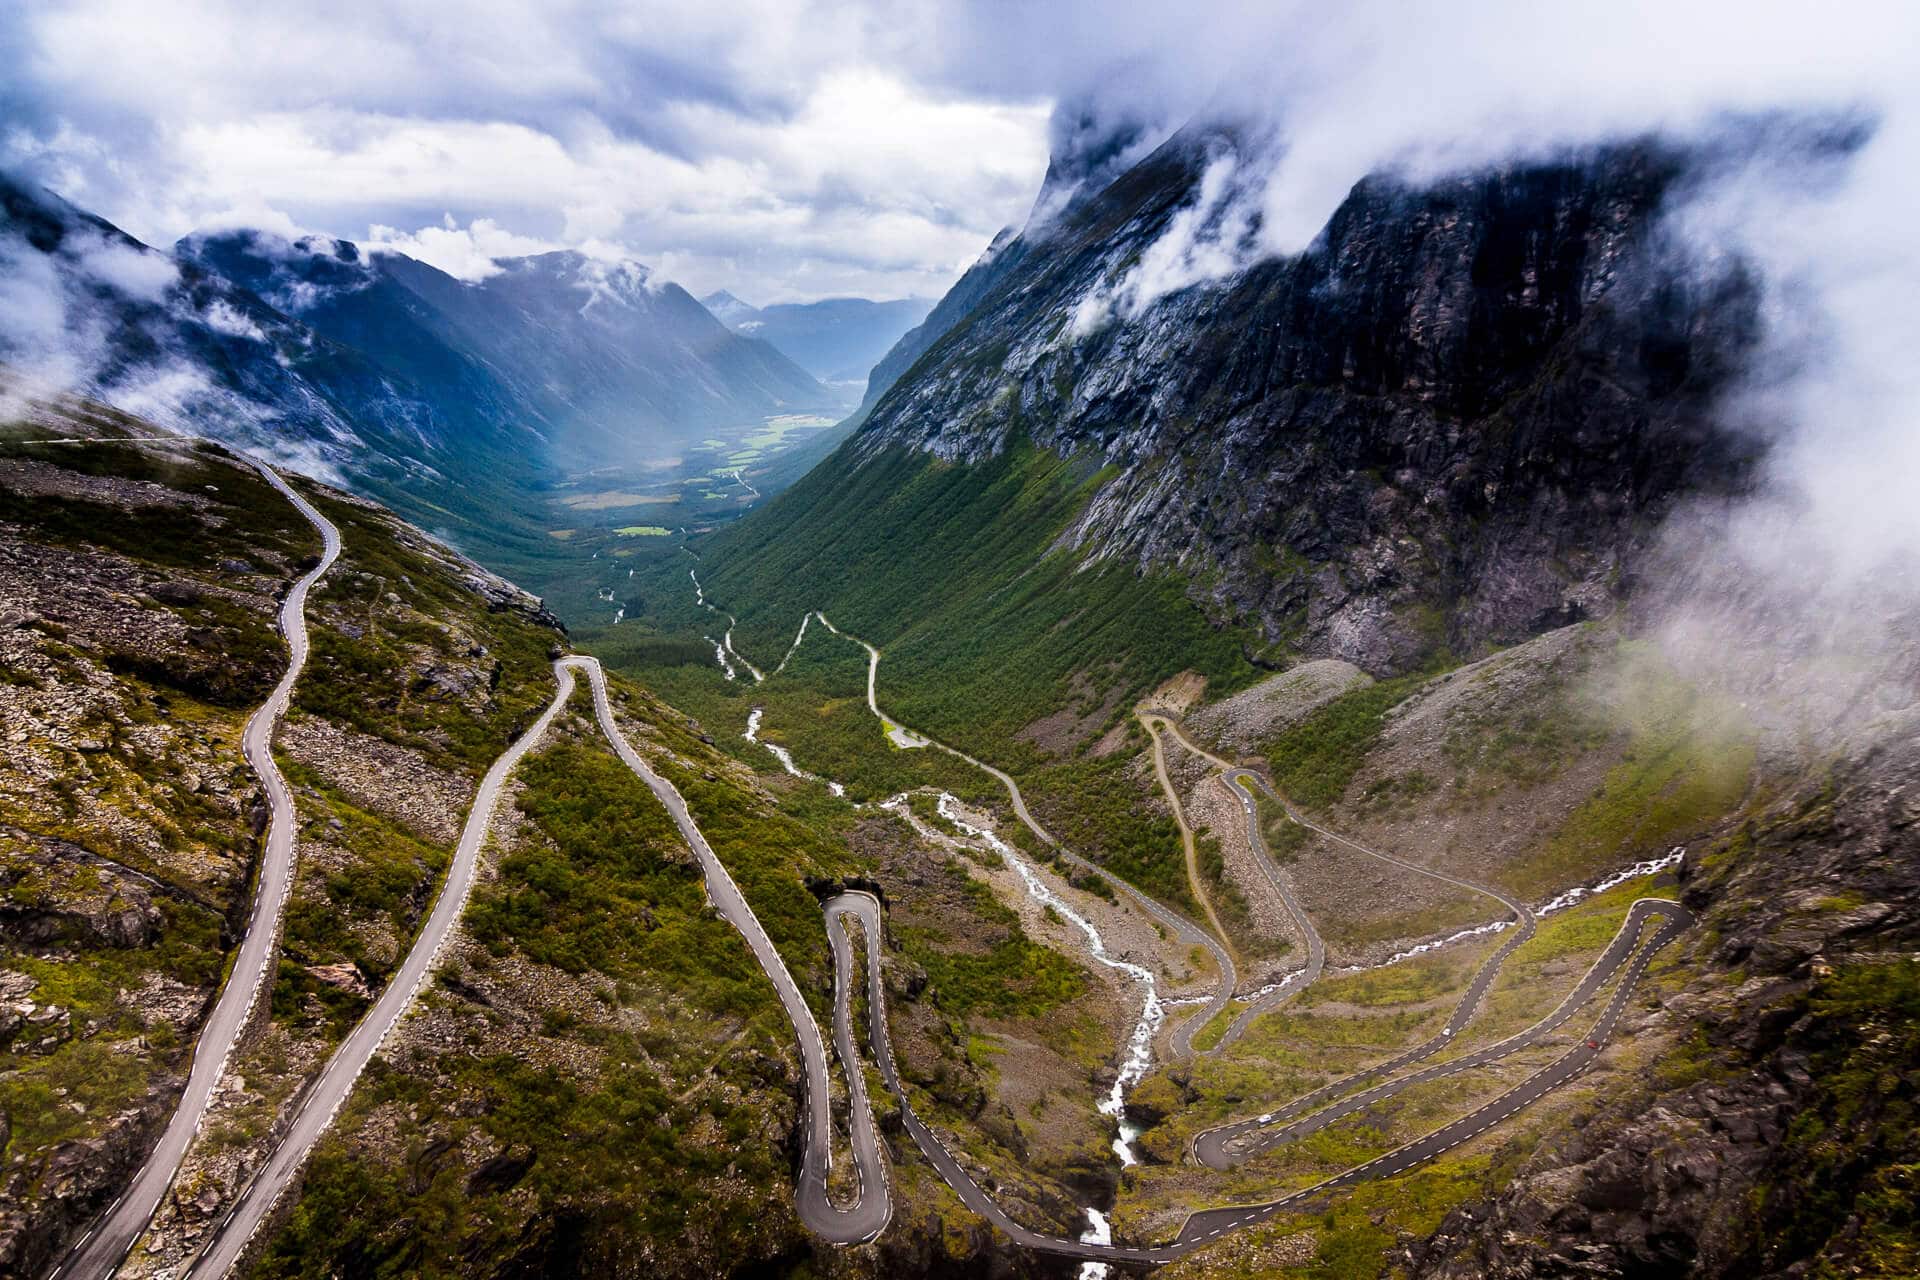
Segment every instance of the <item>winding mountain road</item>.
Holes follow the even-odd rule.
[[[1249,787],[1256,788],[1280,805],[1288,820],[1362,855],[1497,901],[1518,925],[1480,966],[1442,1029],[1427,1040],[1394,1057],[1329,1082],[1279,1108],[1202,1132],[1193,1141],[1194,1156],[1203,1164],[1222,1170],[1282,1141],[1304,1135],[1430,1076],[1397,1080],[1359,1095],[1365,1102],[1340,1106],[1309,1128],[1288,1123],[1323,1102],[1430,1057],[1454,1042],[1473,1018],[1506,960],[1536,933],[1537,922],[1530,907],[1496,888],[1459,878],[1380,852],[1309,820],[1284,799],[1262,775],[1217,756],[1190,740],[1175,720],[1156,714],[1142,718],[1157,741],[1156,727],[1169,732],[1190,751],[1222,770],[1222,777],[1241,800],[1258,860],[1289,909],[1310,933],[1310,983],[1324,966],[1324,947],[1272,859],[1259,828],[1257,805]],[[1253,1019],[1305,988],[1289,983],[1242,1012],[1210,1051],[1216,1053],[1237,1039]],[[1482,1065],[1533,1043],[1552,1029],[1536,1023],[1532,1039],[1514,1038],[1472,1065]],[[1571,997],[1555,1027],[1590,995],[1590,990],[1577,1001]],[[1450,1075],[1467,1067],[1438,1072]]]
[[[1203,1245],[1229,1231],[1244,1228],[1290,1208],[1304,1208],[1326,1194],[1367,1181],[1397,1174],[1467,1142],[1585,1070],[1599,1056],[1631,994],[1654,955],[1694,922],[1691,913],[1675,902],[1645,898],[1635,903],[1614,941],[1582,985],[1596,991],[1619,971],[1619,984],[1600,1018],[1570,1049],[1514,1087],[1456,1121],[1316,1185],[1267,1203],[1199,1211],[1189,1216],[1174,1247]],[[1637,937],[1645,917],[1661,915],[1666,921],[1620,971],[1620,937]],[[1522,1035],[1526,1044],[1540,1043],[1547,1033],[1535,1027]]]
[[[808,1138],[798,1196],[801,1216],[811,1230],[839,1244],[874,1238],[891,1217],[890,1187],[844,1010],[836,1021],[836,1039],[852,1101],[852,1147],[862,1190],[859,1202],[847,1211],[833,1206],[825,1191],[830,1167],[831,1112],[824,1046],[809,1006],[737,887],[693,821],[678,790],[648,767],[617,727],[601,667],[594,658],[575,655],[556,661],[557,692],[537,720],[492,764],[476,792],[462,835],[432,912],[402,964],[373,1007],[336,1050],[301,1103],[288,1130],[186,1274],[213,1280],[230,1271],[335,1117],[370,1060],[413,1003],[464,909],[504,782],[520,759],[541,739],[575,691],[577,672],[590,684],[598,726],[620,758],[661,801],[700,862],[714,907],[743,935],[795,1025],[808,1082]],[[852,983],[850,972],[836,974],[842,986]]]
[[[867,700],[870,711],[893,731],[907,732],[921,743],[947,753],[994,777],[1007,792],[1014,813],[1021,823],[1072,867],[1096,876],[1190,946],[1202,947],[1211,957],[1222,978],[1208,1003],[1173,1033],[1173,1051],[1180,1057],[1192,1056],[1191,1041],[1195,1032],[1231,1003],[1237,978],[1231,957],[1218,939],[1133,886],[1130,882],[1078,854],[1060,842],[1033,817],[1015,780],[1009,774],[937,739],[903,727],[880,709],[877,702],[877,673],[881,655],[879,648],[834,626],[822,611],[813,614],[831,633],[859,645],[868,653]]]
[[[1297,995],[1320,978],[1325,969],[1326,951],[1324,941],[1272,854],[1260,825],[1255,801],[1234,771],[1222,775],[1223,783],[1241,800],[1246,819],[1248,840],[1254,859],[1305,941],[1308,956],[1304,966],[1288,976],[1275,990],[1250,1002],[1212,1047],[1211,1053],[1222,1052],[1238,1040],[1255,1019]]]
[[[1643,899],[1635,902],[1610,944],[1559,1006],[1523,1031],[1488,1046],[1344,1097],[1323,1109],[1303,1115],[1318,1102],[1373,1077],[1389,1074],[1424,1058],[1451,1043],[1471,1012],[1458,1005],[1444,1030],[1424,1044],[1392,1060],[1314,1091],[1267,1115],[1205,1131],[1194,1140],[1194,1153],[1199,1162],[1221,1171],[1281,1143],[1303,1138],[1412,1086],[1447,1077],[1490,1064],[1543,1041],[1593,998],[1631,953],[1647,918],[1668,913],[1673,904],[1661,900]]]
[[[317,563],[294,582],[279,610],[278,625],[288,645],[290,663],[266,701],[249,716],[242,737],[242,753],[266,792],[271,814],[246,931],[234,956],[226,982],[200,1032],[185,1088],[162,1136],[124,1192],[50,1276],[97,1280],[114,1272],[144,1230],[172,1182],[197,1131],[237,1039],[246,1026],[275,956],[280,923],[293,878],[295,820],[290,789],[272,757],[272,737],[311,649],[304,612],[310,587],[333,565],[341,550],[339,531],[269,465],[255,461],[256,470],[322,535],[323,551]]]
[[[556,663],[559,689],[541,715],[489,768],[476,791],[460,839],[431,912],[402,963],[373,1006],[335,1050],[317,1079],[303,1096],[289,1127],[184,1275],[222,1277],[231,1269],[333,1120],[365,1068],[416,998],[466,905],[500,793],[514,765],[542,738],[575,689],[571,669]]]
[[[1206,890],[1198,863],[1198,843],[1194,830],[1188,822],[1177,790],[1168,771],[1163,743],[1153,726],[1158,717],[1144,712],[1138,718],[1148,734],[1156,779],[1168,803],[1181,837],[1185,867],[1189,888],[1225,951],[1231,956],[1233,949],[1231,940]],[[1237,976],[1227,980],[1237,987]]]
[[[617,728],[601,666],[589,656],[569,656],[556,665],[583,672],[591,685],[598,725],[620,758],[647,786],[666,809],[703,868],[709,897],[717,911],[742,934],[795,1028],[806,1079],[806,1134],[796,1199],[799,1216],[811,1231],[836,1244],[860,1243],[877,1237],[891,1219],[891,1187],[860,1068],[849,1034],[842,1043],[842,1062],[851,1100],[851,1146],[859,1187],[858,1200],[846,1210],[833,1205],[828,1193],[832,1134],[830,1087],[825,1046],[810,1006],[738,887],[693,820],[681,795],[671,782],[654,772]]]
[[[845,919],[858,918],[865,936],[869,1035],[879,1075],[900,1106],[904,1127],[941,1178],[969,1208],[988,1220],[1018,1245],[1041,1252],[1089,1261],[1156,1265],[1172,1262],[1234,1230],[1248,1227],[1286,1210],[1306,1210],[1331,1193],[1363,1182],[1403,1172],[1467,1142],[1585,1070],[1600,1053],[1641,975],[1655,954],[1693,921],[1691,915],[1676,903],[1646,898],[1635,903],[1607,951],[1597,960],[1575,995],[1555,1014],[1515,1040],[1539,1044],[1576,1004],[1583,1003],[1617,975],[1619,985],[1600,1018],[1571,1048],[1506,1092],[1457,1120],[1350,1170],[1268,1202],[1195,1211],[1188,1217],[1176,1239],[1167,1245],[1138,1247],[1096,1244],[1035,1232],[1009,1217],[914,1111],[894,1065],[886,1023],[880,960],[884,921],[877,898],[851,891],[824,904],[830,938],[836,957],[836,1024],[850,1020],[851,989],[843,981],[851,969]],[[1635,949],[1645,921],[1657,915],[1666,922],[1650,940]]]
[[[1177,723],[1156,713],[1143,718],[1159,752],[1156,723],[1221,770],[1224,781],[1240,797],[1259,862],[1310,944],[1306,983],[1317,978],[1325,963],[1325,946],[1263,840],[1251,786],[1267,792],[1295,822],[1363,855],[1493,898],[1520,924],[1480,968],[1440,1034],[1401,1055],[1323,1086],[1277,1110],[1209,1130],[1196,1139],[1195,1156],[1210,1167],[1227,1168],[1281,1141],[1309,1134],[1414,1085],[1464,1072],[1542,1043],[1611,980],[1621,978],[1614,997],[1588,1034],[1553,1062],[1466,1116],[1346,1172],[1269,1202],[1195,1211],[1172,1244],[1156,1248],[1103,1245],[1045,1235],[1013,1222],[915,1113],[895,1070],[885,1020],[878,950],[884,924],[878,900],[865,893],[842,894],[825,905],[836,962],[836,1026],[850,1021],[846,917],[860,918],[866,942],[870,1043],[881,1078],[900,1106],[905,1127],[937,1172],[963,1201],[1023,1247],[1082,1260],[1144,1264],[1167,1263],[1228,1233],[1292,1208],[1306,1208],[1328,1193],[1374,1178],[1391,1176],[1463,1144],[1584,1070],[1600,1052],[1637,980],[1654,955],[1693,920],[1678,903],[1648,898],[1634,903],[1611,943],[1558,1008],[1522,1032],[1480,1050],[1379,1085],[1287,1125],[1321,1101],[1431,1056],[1449,1044],[1473,1016],[1506,958],[1535,933],[1534,913],[1505,893],[1378,852],[1303,818],[1258,774],[1215,756],[1186,737]],[[1155,916],[1204,946],[1214,939],[1110,874],[1065,849],[1032,818],[1013,778],[957,749],[926,737],[925,742],[966,761],[1002,782],[1022,823],[1070,861],[1103,876]],[[891,729],[897,726],[877,705],[878,648],[835,627],[823,612],[813,614],[831,632],[861,645],[869,657],[867,691],[869,710]],[[1279,992],[1241,1013],[1215,1052],[1272,1002],[1298,992],[1290,979]],[[1185,1024],[1186,1040],[1231,998],[1230,981],[1202,1015]],[[1636,951],[1646,920],[1662,916],[1664,926]],[[1164,758],[1156,759],[1165,785]],[[1217,943],[1208,949],[1224,961]]]
[[[1473,1069],[1544,1040],[1617,977],[1618,988],[1595,1026],[1566,1053],[1469,1115],[1353,1169],[1270,1202],[1195,1211],[1172,1243],[1152,1248],[1095,1244],[1037,1233],[1012,1220],[913,1111],[895,1064],[887,1028],[881,962],[885,923],[879,899],[865,892],[844,892],[823,905],[835,972],[833,1044],[849,1094],[849,1142],[859,1187],[851,1206],[836,1206],[828,1192],[834,1126],[826,1045],[810,1006],[740,890],[699,829],[676,787],[650,767],[620,731],[598,661],[576,654],[555,661],[556,695],[533,725],[496,760],[481,783],[435,907],[401,968],[304,1096],[291,1126],[188,1273],[222,1277],[242,1254],[345,1100],[365,1066],[411,1005],[464,908],[500,791],[515,764],[542,737],[574,692],[576,673],[590,684],[597,724],[619,757],[661,802],[699,861],[713,907],[741,933],[793,1024],[805,1079],[805,1140],[795,1205],[806,1227],[833,1244],[874,1240],[892,1218],[891,1188],[853,1032],[852,998],[857,988],[867,993],[867,1034],[879,1078],[898,1103],[906,1130],[955,1195],[1022,1247],[1090,1261],[1154,1265],[1171,1261],[1225,1234],[1361,1181],[1401,1172],[1471,1139],[1586,1068],[1602,1048],[1639,977],[1656,952],[1692,920],[1675,902],[1636,901],[1615,938],[1556,1010],[1515,1037],[1356,1094],[1295,1121],[1319,1100],[1438,1052],[1473,1013],[1504,956],[1533,932],[1531,912],[1501,894],[1377,853],[1289,813],[1293,820],[1366,854],[1496,897],[1525,923],[1481,970],[1441,1035],[1395,1059],[1332,1083],[1272,1113],[1212,1129],[1196,1138],[1195,1155],[1210,1167],[1227,1167],[1277,1142],[1311,1133],[1411,1085]],[[273,696],[249,720],[244,747],[274,806],[253,918],[234,972],[207,1024],[182,1106],[133,1186],[55,1274],[108,1276],[138,1237],[175,1173],[262,981],[291,877],[292,799],[270,756],[272,732],[308,651],[303,608],[307,591],[339,553],[338,531],[264,466],[261,471],[322,531],[326,554],[293,588],[280,614],[293,659]],[[1100,876],[1184,940],[1207,948],[1228,978],[1203,1014],[1186,1024],[1187,1038],[1232,999],[1232,962],[1218,941],[1099,866],[1065,849],[1033,818],[1011,776],[935,739],[901,730],[996,777],[1023,823],[1072,865]],[[1170,720],[1164,727],[1216,765],[1246,807],[1249,835],[1264,869],[1309,941],[1308,971],[1318,976],[1325,948],[1264,845],[1249,784],[1273,792],[1259,776],[1194,747]],[[878,709],[876,691],[879,650],[814,613],[824,627],[868,650],[868,707],[892,729],[900,727]],[[856,983],[849,921],[860,924],[866,961]],[[1643,926],[1656,915],[1665,923],[1642,945]]]

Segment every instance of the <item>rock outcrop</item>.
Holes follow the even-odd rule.
[[[1509,641],[1602,610],[1631,576],[1649,530],[1679,494],[1740,490],[1754,445],[1714,427],[1710,406],[1756,336],[1754,289],[1738,268],[1694,269],[1662,233],[1662,217],[1687,189],[1690,158],[1655,143],[1621,145],[1561,162],[1451,179],[1421,190],[1376,177],[1358,184],[1306,253],[1255,263],[1223,280],[1176,290],[1133,313],[1091,323],[1144,255],[1193,215],[1203,171],[1234,139],[1189,130],[1034,233],[997,246],[955,293],[966,310],[874,407],[859,439],[866,454],[898,444],[967,462],[1025,438],[1062,454],[1085,450],[1116,470],[1063,540],[1086,558],[1124,557],[1193,574],[1193,595],[1217,617],[1255,624],[1269,643],[1353,662],[1375,673],[1402,668],[1446,642],[1460,650]]]

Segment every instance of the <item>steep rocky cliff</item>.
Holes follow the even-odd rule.
[[[1202,176],[1234,139],[1189,131],[1028,234],[997,246],[948,301],[966,309],[874,406],[856,445],[864,457],[897,444],[974,462],[1024,438],[1055,452],[1087,451],[1117,468],[1062,540],[1088,558],[1120,557],[1193,575],[1193,594],[1215,617],[1254,624],[1269,645],[1352,660],[1376,672],[1404,666],[1445,643],[1460,651],[1510,640],[1600,608],[1620,588],[1649,529],[1678,494],[1740,488],[1752,446],[1714,428],[1711,401],[1754,338],[1754,292],[1736,267],[1702,274],[1676,253],[1660,222],[1685,182],[1686,157],[1655,143],[1623,145],[1541,164],[1412,187],[1383,176],[1359,183],[1306,253],[1261,262],[1223,280],[1176,290],[1131,314],[1088,325],[1089,301],[1113,289],[1181,217],[1206,210]]]

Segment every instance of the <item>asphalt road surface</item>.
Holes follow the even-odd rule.
[[[1279,868],[1264,837],[1253,797],[1246,789],[1239,771],[1230,771],[1223,775],[1224,782],[1242,803],[1248,839],[1255,861],[1306,941],[1307,961],[1303,968],[1289,975],[1278,989],[1251,1002],[1234,1020],[1209,1052],[1218,1054],[1237,1041],[1254,1019],[1270,1011],[1282,1002],[1290,1000],[1319,979],[1325,968],[1326,951],[1324,942],[1292,888],[1290,880]]]
[[[843,1067],[854,1106],[850,1114],[851,1146],[859,1187],[857,1202],[844,1209],[833,1204],[828,1193],[832,1135],[830,1085],[825,1047],[812,1010],[739,889],[694,822],[680,793],[669,781],[654,772],[620,732],[611,707],[602,669],[592,657],[574,656],[562,659],[557,667],[582,671],[590,682],[599,726],[622,760],[642,780],[665,807],[702,866],[710,899],[720,914],[742,934],[794,1025],[806,1080],[806,1133],[796,1197],[799,1216],[809,1229],[832,1243],[849,1244],[872,1240],[887,1226],[892,1210],[890,1183],[857,1059],[853,1057],[850,1035],[843,1046]]]
[[[847,1021],[851,991],[845,980],[851,970],[844,921],[849,915],[860,920],[865,938],[870,1045],[883,1083],[897,1100],[905,1127],[931,1165],[965,1205],[995,1225],[1016,1244],[1040,1252],[1092,1261],[1153,1265],[1171,1262],[1231,1231],[1253,1225],[1286,1210],[1309,1208],[1328,1194],[1367,1181],[1400,1173],[1471,1140],[1582,1071],[1598,1056],[1645,967],[1664,945],[1691,923],[1691,915],[1676,903],[1647,899],[1635,903],[1615,939],[1562,1009],[1520,1036],[1504,1052],[1543,1040],[1569,1013],[1617,975],[1620,983],[1599,1020],[1572,1048],[1510,1090],[1458,1120],[1360,1166],[1270,1202],[1197,1211],[1191,1215],[1172,1244],[1154,1247],[1100,1245],[1037,1233],[1009,1217],[929,1127],[917,1117],[897,1075],[886,1026],[880,951],[884,922],[878,901],[868,894],[855,892],[837,896],[825,905],[829,932],[836,956],[836,1023]],[[1663,917],[1663,928],[1635,950],[1646,919]]]
[[[1520,1034],[1464,1057],[1389,1083],[1272,1136],[1260,1131],[1304,1112],[1320,1101],[1430,1056],[1449,1044],[1474,1015],[1505,958],[1534,934],[1535,918],[1524,904],[1496,890],[1383,854],[1317,825],[1298,814],[1257,774],[1222,760],[1189,741],[1173,721],[1162,721],[1184,744],[1219,767],[1240,797],[1265,868],[1305,931],[1324,966],[1324,946],[1266,850],[1249,786],[1258,786],[1283,805],[1290,819],[1363,855],[1491,897],[1503,905],[1519,924],[1477,973],[1440,1034],[1410,1051],[1323,1087],[1278,1110],[1211,1130],[1196,1139],[1196,1156],[1222,1169],[1286,1137],[1302,1136],[1422,1080],[1455,1074],[1542,1042],[1619,973],[1621,982],[1599,1023],[1572,1049],[1498,1098],[1447,1126],[1322,1183],[1265,1203],[1198,1211],[1190,1216],[1174,1243],[1159,1247],[1099,1245],[1045,1235],[1013,1222],[914,1112],[894,1068],[885,1023],[879,952],[883,923],[878,902],[867,894],[843,894],[825,905],[836,958],[836,1023],[848,1019],[846,915],[859,917],[866,937],[870,1041],[882,1080],[897,1099],[907,1131],[959,1199],[1025,1248],[1092,1261],[1143,1264],[1167,1263],[1228,1233],[1363,1181],[1403,1172],[1473,1138],[1585,1069],[1601,1050],[1645,965],[1693,919],[1679,904],[1646,898],[1635,903],[1609,946],[1559,1008]],[[1004,785],[1020,821],[1069,860],[1103,877],[1190,941],[1207,946],[1230,974],[1230,962],[1213,938],[1100,868],[1065,849],[1031,817],[1011,776],[935,739],[926,741],[990,774]],[[873,714],[891,724],[877,704],[878,648],[833,626],[823,613],[814,614],[827,629],[862,646],[869,654],[868,703]],[[1188,1038],[1232,998],[1230,980],[1202,1014],[1185,1025]],[[1664,927],[1636,953],[1634,949],[1646,918],[1664,917]]]
[[[303,1096],[290,1126],[185,1274],[209,1278],[224,1276],[234,1265],[348,1097],[360,1074],[415,999],[465,908],[501,790],[514,766],[543,736],[575,688],[571,669],[557,663],[558,690],[541,716],[490,767],[476,791],[463,831],[432,911],[402,963],[371,1008],[331,1056],[319,1077]]]
[[[270,819],[248,924],[226,981],[197,1041],[187,1084],[163,1134],[127,1188],[50,1275],[92,1280],[110,1275],[139,1238],[168,1189],[199,1126],[237,1038],[248,1023],[266,973],[274,961],[280,921],[293,877],[294,815],[290,791],[272,756],[272,736],[311,648],[303,610],[311,586],[332,566],[341,548],[338,530],[269,466],[255,462],[258,471],[322,534],[323,552],[317,564],[294,582],[280,608],[278,623],[289,649],[289,665],[267,700],[249,718],[242,737],[243,756],[260,780],[270,805]]]
[[[599,663],[574,655],[555,662],[558,692],[537,722],[496,761],[481,784],[436,906],[401,969],[305,1096],[291,1127],[190,1272],[209,1277],[225,1275],[291,1181],[386,1035],[403,1017],[463,910],[501,786],[519,758],[540,739],[573,692],[577,672],[590,683],[598,725],[622,760],[663,804],[700,862],[714,908],[742,934],[794,1025],[806,1080],[806,1135],[796,1198],[801,1221],[830,1243],[853,1244],[877,1238],[892,1216],[891,1190],[853,1034],[854,957],[848,922],[861,923],[868,1038],[881,1080],[900,1105],[905,1129],[962,1201],[1024,1248],[1091,1261],[1150,1265],[1169,1262],[1230,1232],[1363,1181],[1401,1172],[1470,1140],[1586,1068],[1596,1058],[1651,957],[1692,920],[1681,906],[1657,899],[1636,902],[1613,941],[1559,1008],[1517,1036],[1354,1095],[1290,1123],[1326,1097],[1430,1055],[1446,1045],[1477,1007],[1501,960],[1531,933],[1531,913],[1503,895],[1369,850],[1290,814],[1296,821],[1371,856],[1497,897],[1525,923],[1481,970],[1444,1031],[1426,1044],[1254,1119],[1222,1126],[1196,1139],[1196,1156],[1222,1168],[1277,1142],[1311,1133],[1412,1084],[1477,1067],[1546,1039],[1617,976],[1618,986],[1597,1024],[1565,1054],[1469,1115],[1365,1164],[1271,1202],[1196,1211],[1173,1243],[1156,1247],[1098,1245],[1038,1233],[1012,1220],[914,1112],[898,1075],[887,1030],[881,961],[885,917],[872,894],[847,892],[824,904],[835,975],[834,1046],[849,1093],[849,1142],[858,1182],[855,1203],[842,1209],[828,1196],[833,1130],[827,1050],[810,1007],[728,871],[704,838],[676,787],[652,770],[619,730]],[[57,1274],[108,1275],[131,1246],[172,1178],[259,985],[290,877],[292,802],[270,756],[271,733],[307,651],[303,609],[306,591],[338,553],[338,536],[313,509],[269,472],[271,480],[322,529],[328,554],[290,593],[281,618],[294,659],[273,698],[249,721],[245,751],[267,787],[275,811],[254,916],[235,974],[253,973],[250,983],[229,982],[203,1036],[193,1079],[209,1064],[196,1102],[192,1083],[168,1135],[182,1131],[170,1156],[165,1140],[129,1191]],[[1006,788],[1019,820],[1076,865],[1103,877],[1188,942],[1209,947],[1229,975],[1232,967],[1213,938],[1112,875],[1063,848],[1032,818],[1012,777],[930,738],[927,742],[990,773]],[[1250,786],[1265,780],[1201,752],[1222,767],[1248,813],[1249,834],[1267,873],[1310,941],[1308,969],[1317,976],[1325,949],[1261,840]],[[1232,996],[1230,981],[1189,1028],[1203,1025]],[[870,654],[869,702],[874,714],[878,650],[860,641]],[[1657,916],[1665,923],[1642,945],[1644,925]],[[230,1003],[236,1006],[228,1021],[215,1022]]]
[[[1449,876],[1373,850],[1305,819],[1289,805],[1256,772],[1229,766],[1228,781],[1240,792],[1251,822],[1258,816],[1245,787],[1257,786],[1283,806],[1290,820],[1369,857],[1491,897],[1507,908],[1519,925],[1480,966],[1440,1033],[1396,1056],[1326,1084],[1278,1108],[1202,1132],[1194,1139],[1194,1154],[1201,1163],[1224,1170],[1272,1142],[1261,1143],[1252,1136],[1258,1130],[1290,1121],[1321,1103],[1359,1085],[1428,1058],[1453,1042],[1474,1016],[1507,958],[1534,935],[1537,922],[1526,905],[1495,889]]]
[[[1600,1019],[1567,1052],[1508,1091],[1460,1119],[1403,1146],[1316,1185],[1264,1204],[1198,1211],[1189,1217],[1173,1247],[1195,1247],[1289,1209],[1304,1208],[1328,1194],[1367,1181],[1397,1174],[1471,1140],[1586,1069],[1601,1052],[1637,982],[1656,953],[1693,922],[1691,914],[1675,902],[1645,899],[1635,903],[1619,934],[1636,938],[1646,916],[1661,915],[1666,922],[1621,971],[1622,948],[1612,947],[1587,975],[1594,991],[1620,970],[1619,984]],[[1536,1028],[1524,1034],[1531,1044],[1545,1037]]]
[[[1305,1115],[1316,1103],[1372,1078],[1392,1073],[1429,1056],[1451,1043],[1466,1020],[1459,1005],[1446,1028],[1426,1043],[1395,1058],[1344,1079],[1260,1117],[1207,1130],[1194,1139],[1194,1154],[1201,1163],[1221,1171],[1276,1145],[1304,1137],[1414,1085],[1446,1077],[1489,1064],[1547,1039],[1603,987],[1633,950],[1645,919],[1672,910],[1672,904],[1649,899],[1635,903],[1607,949],[1596,959],[1582,979],[1556,1009],[1520,1033],[1464,1055],[1390,1080]]]
[[[1231,1003],[1236,977],[1232,960],[1219,940],[1100,865],[1092,862],[1063,845],[1033,817],[1015,780],[1005,772],[943,742],[912,730],[903,730],[931,747],[953,756],[994,777],[1008,793],[1012,809],[1019,821],[1071,866],[1099,878],[1135,904],[1188,945],[1202,947],[1209,953],[1222,977],[1207,1005],[1173,1033],[1172,1045],[1176,1056],[1190,1056],[1192,1035]],[[870,711],[887,725],[901,727],[877,707],[876,686],[880,651],[868,642],[836,628],[822,612],[813,614],[831,633],[860,645],[869,654],[868,701]]]

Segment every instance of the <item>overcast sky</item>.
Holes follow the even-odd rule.
[[[1260,218],[1268,252],[1299,248],[1354,179],[1377,163],[1457,165],[1556,142],[1651,127],[1690,127],[1712,112],[1779,105],[1876,106],[1875,92],[1913,77],[1913,0],[1568,0],[1390,0],[1330,6],[1322,0],[1231,0],[1191,6],[1152,0],[676,0],[285,4],[246,0],[47,0],[0,4],[0,159],[159,245],[197,227],[240,222],[394,244],[458,273],[483,272],[488,257],[555,246],[617,246],[700,292],[724,285],[754,303],[837,294],[939,294],[1003,224],[1023,220],[1046,168],[1048,115],[1056,102],[1092,99],[1167,127],[1202,109],[1263,117],[1285,137],[1284,165],[1261,173]]]
[[[841,293],[938,295],[1004,224],[1023,218],[1044,173],[1050,94],[1030,77],[972,75],[914,52],[949,47],[941,5],[541,3],[288,5],[245,1],[81,0],[77,3],[0,4],[0,160],[160,245],[200,226],[235,222],[317,230],[361,241],[390,240],[457,272],[494,255],[593,242],[615,242],[698,291],[727,286],[755,303]]]

